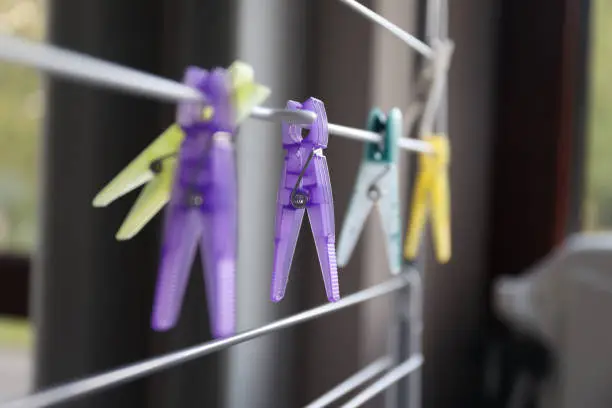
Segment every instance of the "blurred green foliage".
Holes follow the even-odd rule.
[[[30,252],[35,241],[38,185],[38,150],[42,122],[43,96],[39,74],[33,70],[0,62],[0,250],[15,252]],[[36,40],[42,40],[44,33],[45,0],[0,0],[0,32],[12,34]]]
[[[590,92],[589,110],[587,121],[588,141],[585,213],[585,229],[590,230],[600,230],[612,228],[612,61],[612,0],[594,0],[591,17],[592,21],[591,29]]]
[[[0,318],[0,348],[13,348],[15,347],[24,348],[32,346],[32,331],[29,322],[23,319]]]

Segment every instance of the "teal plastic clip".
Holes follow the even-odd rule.
[[[338,266],[345,266],[349,261],[356,245],[366,220],[373,207],[377,207],[385,236],[385,243],[390,271],[394,274],[400,273],[402,261],[401,225],[398,186],[399,180],[397,162],[399,154],[398,140],[401,136],[403,128],[403,118],[400,110],[394,107],[386,116],[379,108],[373,108],[368,116],[367,125],[368,130],[378,133],[382,136],[381,142],[372,142],[365,145],[363,160],[360,166],[354,190],[339,238],[337,252],[337,258]]]

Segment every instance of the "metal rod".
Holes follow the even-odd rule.
[[[299,110],[298,111],[282,109],[273,109],[259,106],[255,106],[251,111],[250,116],[252,118],[273,122],[281,122],[283,121],[298,125],[310,125],[316,118],[316,114],[312,112]]]
[[[79,380],[28,396],[1,404],[0,408],[31,408],[44,407],[66,401],[111,387],[119,385],[153,373],[224,349],[234,345],[337,311],[396,291],[408,285],[408,279],[402,274],[392,279],[353,294],[337,302],[323,305],[225,339],[208,342],[165,355],[123,367],[118,369]]]
[[[323,408],[334,402],[360,386],[364,384],[384,371],[392,365],[392,358],[388,356],[378,359],[336,386],[306,406],[304,408]]]
[[[167,101],[202,100],[201,94],[194,89],[180,83],[119,65],[43,43],[39,43],[7,35],[0,35],[0,59],[37,68],[43,71],[70,79],[80,80],[104,86],[108,86]]]
[[[399,27],[372,10],[364,6],[360,3],[354,0],[338,0],[387,30],[425,57],[431,59],[433,56],[433,50],[426,44],[412,35],[403,30]]]
[[[178,82],[105,61],[96,58],[43,43],[39,43],[3,34],[0,34],[0,59],[18,64],[34,67],[42,71],[69,79],[105,86],[169,102],[175,102],[199,100],[203,100],[203,95],[195,89]],[[272,121],[284,120],[298,124],[310,124],[317,117],[310,112],[275,109],[256,107],[252,112],[251,116],[255,118]]]
[[[419,354],[412,357],[396,367],[370,385],[342,406],[340,408],[358,408],[385,390],[404,377],[418,369],[422,366],[424,360],[422,355]]]
[[[420,271],[414,268],[414,272],[409,274],[410,282],[408,312],[408,318],[404,317],[404,321],[408,328],[409,343],[408,346],[408,355],[415,355],[423,353],[423,337],[424,321],[423,322],[424,293],[423,280]],[[408,393],[406,401],[407,403],[407,408],[422,408],[422,371],[414,372],[409,378],[406,390]]]
[[[60,48],[49,44],[38,43],[0,33],[0,59],[18,64],[34,67],[40,70],[66,78],[109,87],[169,102],[177,102],[203,99],[203,95],[196,90],[181,83],[85,55]],[[310,125],[316,118],[315,113],[299,110],[273,109],[257,106],[252,111],[250,116],[257,119],[276,122],[284,121],[300,125]],[[381,136],[373,132],[339,125],[329,124],[328,128],[330,133],[342,137],[368,142],[381,142]],[[432,152],[429,143],[414,139],[402,139],[399,146],[403,149],[422,152]]]
[[[380,134],[366,130],[347,127],[342,125],[328,124],[328,130],[330,134],[364,142],[382,142],[382,137]],[[398,142],[399,147],[406,150],[427,153],[432,153],[433,151],[429,143],[424,141],[412,138],[400,138]]]
[[[389,354],[393,360],[393,365],[397,365],[412,356],[423,354],[421,345],[423,322],[422,310],[423,288],[420,272],[410,264],[404,264],[406,276],[409,281],[409,286],[400,290],[394,294],[393,321],[390,333],[390,349]],[[405,381],[400,381],[386,390],[385,407],[390,408],[406,407],[411,408],[420,408],[420,403],[414,403],[420,400],[421,371],[416,371]]]

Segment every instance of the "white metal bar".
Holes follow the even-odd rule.
[[[295,111],[283,109],[272,109],[259,106],[255,106],[251,111],[250,117],[271,122],[279,122],[284,121],[299,125],[310,125],[316,118],[316,114],[309,111]]]
[[[381,377],[349,401],[341,406],[341,408],[358,408],[385,390],[404,377],[417,370],[422,366],[424,359],[422,355],[419,354],[412,357],[396,367],[383,376]]]
[[[167,368],[222,350],[229,347],[315,318],[386,295],[401,289],[409,284],[407,277],[402,274],[385,282],[355,293],[344,298],[337,302],[323,305],[254,329],[246,331],[228,338],[212,341],[130,365],[114,370],[72,382],[19,399],[0,404],[0,408],[33,408],[44,407],[66,401],[128,382]]]
[[[387,30],[425,57],[431,59],[433,56],[433,51],[428,45],[423,42],[380,15],[372,10],[364,6],[360,3],[354,0],[338,0]]]
[[[406,138],[399,138],[398,143],[399,147],[406,150],[419,152],[424,153],[433,153],[433,150],[429,143],[418,139],[405,137]]]
[[[383,372],[392,365],[392,359],[387,356],[378,359],[361,370],[352,376],[348,378],[306,406],[304,408],[323,408],[334,402],[378,375]]]
[[[203,99],[203,95],[196,90],[181,83],[126,67],[67,50],[51,45],[0,34],[0,59],[19,64],[34,67],[43,71],[66,78],[114,88],[166,101],[175,102]],[[252,110],[251,117],[269,121],[285,121],[306,126],[312,123],[316,117],[315,113],[304,111],[294,111],[282,109],[273,109],[257,106]],[[338,136],[366,142],[377,142],[382,140],[380,135],[370,131],[333,124],[329,124],[330,133]],[[400,143],[400,148],[422,152],[431,152],[428,143],[412,139],[403,139]]]
[[[179,82],[146,73],[133,69],[44,43],[39,43],[3,34],[0,34],[0,59],[14,63],[33,67],[48,73],[70,79],[113,88],[169,102],[177,102],[193,100],[202,100],[203,96],[200,92]],[[250,115],[255,118],[271,121],[285,120],[297,124],[310,124],[316,116],[310,112],[275,109],[256,107]]]
[[[175,102],[189,100],[201,100],[201,94],[188,86],[166,79],[74,52],[62,49],[52,45],[35,42],[7,35],[0,35],[0,59],[37,68],[43,71],[67,78],[108,86],[163,100]]]
[[[366,130],[347,127],[342,125],[328,124],[328,130],[330,134],[364,142],[382,142],[382,136],[374,132]],[[427,153],[431,153],[432,149],[429,143],[424,141],[412,138],[400,138],[398,142],[399,147],[406,150]]]

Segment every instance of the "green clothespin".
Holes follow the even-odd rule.
[[[364,154],[351,200],[340,235],[337,251],[337,258],[338,266],[342,267],[348,263],[366,220],[373,206],[377,207],[385,236],[385,241],[389,267],[393,275],[401,272],[402,256],[401,227],[398,186],[398,173],[397,162],[399,154],[398,140],[401,136],[403,129],[401,110],[393,108],[386,117],[377,107],[370,111],[367,123],[368,130],[381,134],[382,138],[380,143],[374,142],[366,144]]]

